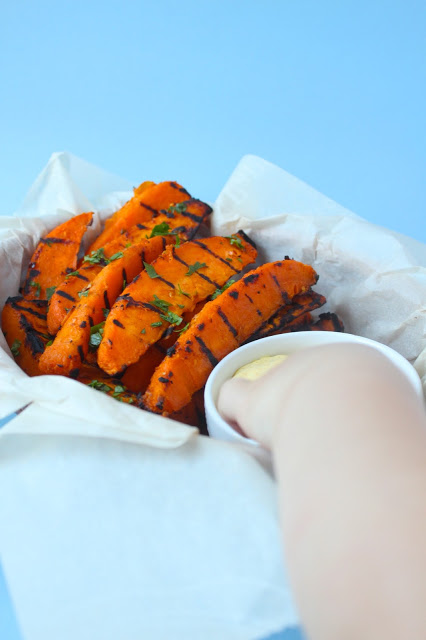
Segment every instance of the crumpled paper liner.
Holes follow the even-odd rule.
[[[72,380],[55,377],[27,378],[18,368],[0,334],[0,417],[32,401],[31,405],[0,431],[0,554],[20,625],[26,640],[78,640],[154,639],[253,640],[298,622],[282,560],[274,480],[242,447],[194,436],[193,429],[122,404]],[[426,246],[368,223],[261,158],[246,156],[239,164],[215,204],[212,224],[214,233],[230,234],[243,227],[257,242],[263,259],[277,259],[287,255],[313,264],[321,276],[316,289],[327,296],[329,309],[337,311],[350,331],[388,343],[416,364],[425,384]],[[18,218],[0,219],[0,299],[17,293],[22,265],[26,265],[40,235],[71,215],[93,209],[99,212],[98,223],[128,198],[127,185],[67,154],[55,154],[31,191]]]

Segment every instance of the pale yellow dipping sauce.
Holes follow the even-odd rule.
[[[274,356],[266,356],[256,360],[243,366],[237,370],[233,377],[238,377],[253,381],[267,373],[268,371],[282,362],[289,356],[285,355],[276,355]]]

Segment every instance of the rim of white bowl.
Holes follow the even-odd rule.
[[[232,378],[237,369],[255,359],[265,356],[284,354],[286,355],[307,347],[340,342],[348,342],[371,345],[380,351],[396,364],[410,382],[420,397],[424,398],[421,380],[411,363],[394,349],[374,340],[353,334],[342,332],[322,332],[300,331],[272,336],[251,342],[236,349],[223,358],[215,367],[208,378],[205,389],[205,399],[206,413],[209,412],[223,432],[228,435],[230,440],[253,445],[257,447],[261,446],[258,442],[240,434],[222,417],[217,408],[217,402],[220,386],[227,380]],[[230,372],[221,380],[217,381],[224,369]],[[250,356],[255,351],[258,355]]]

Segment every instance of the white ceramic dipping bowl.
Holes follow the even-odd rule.
[[[205,408],[208,431],[211,437],[251,446],[255,455],[261,454],[264,450],[257,442],[243,436],[225,421],[218,411],[217,402],[220,388],[225,381],[231,378],[239,368],[262,357],[282,354],[288,355],[301,349],[328,344],[343,343],[356,343],[369,345],[377,349],[393,362],[405,376],[417,393],[423,399],[422,385],[419,377],[413,366],[401,355],[393,349],[375,341],[347,333],[321,331],[315,332],[307,331],[282,334],[261,339],[250,343],[237,349],[226,356],[214,369],[208,379],[205,389]]]

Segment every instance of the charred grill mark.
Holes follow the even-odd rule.
[[[167,242],[166,243],[166,239],[163,235],[162,238],[163,251],[165,250]]]
[[[238,235],[242,236],[243,239],[256,249],[257,249],[256,243],[242,230],[237,231]]]
[[[162,311],[153,305],[149,303],[143,302],[139,302],[141,303],[137,303],[136,306],[139,306],[155,312],[155,313],[160,314],[162,313]]]
[[[172,357],[173,356],[175,352],[177,347],[176,343],[170,347],[166,352],[168,357]]]
[[[110,309],[110,305],[108,297],[108,293],[107,290],[105,290],[103,295],[104,299],[105,308]]]
[[[180,213],[183,217],[187,217],[197,223],[201,223],[203,221],[204,217],[205,216],[200,216],[192,213],[186,210],[182,211]]]
[[[45,238],[41,238],[40,241],[41,243],[48,244],[52,243],[55,244],[70,244],[71,242],[70,240],[59,238],[52,237],[49,237]]]
[[[113,323],[117,326],[123,329],[125,329],[124,325],[118,320],[117,319],[113,319]]]
[[[78,379],[77,378],[80,372],[79,368],[74,368],[69,372],[69,376],[74,379]]]
[[[197,275],[219,289],[221,286],[220,284],[212,280],[207,276],[198,271],[195,271],[193,275]],[[172,252],[175,259],[189,269],[190,265],[177,255],[177,254],[174,248],[173,248]]]
[[[142,202],[138,203],[144,208],[154,214],[158,214],[158,211],[152,207]]]
[[[158,381],[166,385],[171,383],[172,381],[169,379],[162,376],[161,375],[158,379]]]
[[[157,274],[157,278],[171,288],[175,289],[175,285],[171,282],[168,281],[161,276]]]
[[[259,274],[253,273],[244,277],[243,280],[246,285],[253,283],[257,281],[259,277]]]
[[[283,290],[275,274],[272,274],[272,278],[276,285],[278,289],[285,304],[289,304],[290,302],[290,298],[287,293]]]
[[[145,261],[145,250],[142,250],[140,254],[141,259],[142,263],[142,266]]]
[[[210,350],[204,342],[199,336],[195,336],[195,338],[200,346],[201,350],[208,359],[210,363],[213,367],[217,365],[218,361]]]
[[[188,191],[184,188],[180,186],[175,182],[170,182],[170,186],[175,189],[191,197]]]
[[[29,321],[21,314],[19,323],[21,327],[25,333],[25,343],[28,347],[33,355],[34,356],[37,354],[42,354],[45,349],[45,344]]]
[[[158,410],[161,411],[163,410],[164,402],[165,398],[164,397],[160,397],[155,405]]]
[[[235,290],[236,291],[229,291],[228,294],[231,297],[236,300],[237,300],[239,296],[239,292]]]
[[[74,274],[76,278],[80,279],[87,282],[91,281],[85,276],[78,272]]]
[[[205,324],[204,323],[200,323],[197,327],[197,329],[201,331],[204,330],[205,326]]]
[[[138,229],[142,230],[147,229],[148,229],[148,227],[140,223],[137,223],[136,225]]]
[[[168,219],[173,219],[175,218],[175,214],[171,211],[164,209],[162,209],[161,212],[161,214],[165,215]]]
[[[236,339],[238,335],[238,334],[237,330],[235,328],[229,321],[226,315],[219,306],[218,308],[218,313],[229,330]]]
[[[93,327],[94,325],[94,321],[92,317],[90,315],[88,318],[90,327]]]
[[[86,328],[87,324],[88,323],[84,320],[80,323],[79,327],[80,325],[80,328]]]
[[[26,312],[42,320],[46,320],[47,319],[47,315],[38,312],[29,307],[27,307],[14,303],[13,305],[13,302],[11,306],[15,309]]]
[[[117,302],[121,300],[125,302],[127,307],[138,307],[142,306],[142,303],[135,300],[134,299],[130,294],[123,294],[125,295],[118,296],[116,300]]]
[[[81,360],[82,362],[84,359],[84,353],[82,345],[78,345],[77,349]]]
[[[75,298],[66,292],[61,290],[56,290],[56,294],[72,302],[76,302]]]
[[[204,250],[223,263],[233,271],[236,273],[240,273],[238,272],[240,271],[231,264],[220,256],[214,252],[202,242],[198,240],[194,240],[193,242],[199,246]]]
[[[122,271],[123,284],[125,281],[126,285],[128,283],[127,274],[125,268],[123,268]]]

